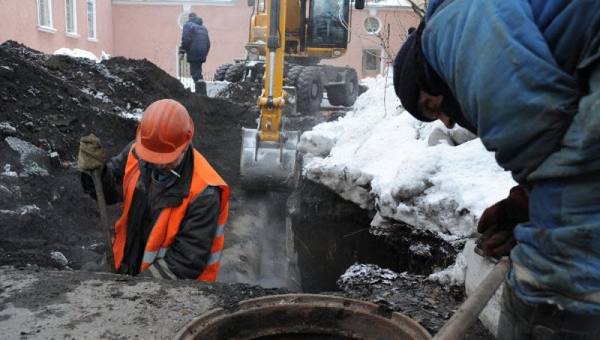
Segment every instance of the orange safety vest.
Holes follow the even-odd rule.
[[[218,220],[218,227],[212,244],[210,257],[204,269],[196,279],[200,281],[215,282],[220,266],[220,260],[224,244],[224,226],[228,218],[229,198],[229,187],[208,162],[197,150],[193,149],[193,172],[189,194],[178,207],[168,207],[162,210],[153,227],[146,244],[140,271],[144,271],[156,260],[164,257],[179,231],[181,223],[185,216],[189,204],[208,186],[218,186],[221,190],[221,205]],[[123,260],[127,233],[127,223],[135,188],[141,175],[137,158],[132,154],[135,144],[129,152],[123,180],[123,191],[124,203],[122,213],[115,225],[115,235],[113,246],[115,269],[119,269]]]

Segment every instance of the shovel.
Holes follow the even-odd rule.
[[[433,338],[433,340],[457,340],[464,339],[466,332],[474,323],[482,311],[503,281],[509,269],[509,261],[506,257],[499,260],[493,269],[484,279],[473,293],[468,297],[454,314],[438,332]]]
[[[100,215],[101,225],[102,229],[103,229],[106,247],[106,256],[107,268],[108,272],[112,273],[116,272],[114,265],[114,261],[113,252],[111,248],[113,237],[112,225],[111,227],[108,220],[106,204],[103,187],[101,179],[101,169],[96,169],[91,173],[94,184],[99,211]]]

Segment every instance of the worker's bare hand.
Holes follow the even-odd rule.
[[[80,140],[80,144],[78,158],[78,169],[83,172],[91,172],[97,169],[102,169],[105,163],[106,159],[106,153],[101,144],[100,139],[93,134],[82,137]]]
[[[484,256],[491,256],[496,257],[507,256],[516,243],[513,235],[513,231],[517,224],[528,221],[528,196],[525,190],[522,186],[517,186],[512,188],[508,197],[498,202],[485,210],[480,219],[477,230],[483,235],[477,241],[477,246],[482,252]]]

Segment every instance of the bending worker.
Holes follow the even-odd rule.
[[[105,162],[105,153],[98,138],[91,134],[81,138],[78,166],[81,171],[84,191],[95,197],[95,192],[92,180],[86,173],[101,168],[104,193],[108,204],[123,201],[122,213],[115,225],[115,237],[112,245],[117,273],[132,275],[140,274],[167,279],[196,279],[202,281],[215,281],[219,270],[220,258],[224,240],[224,227],[228,214],[229,187],[191,143],[194,132],[194,124],[185,107],[173,100],[164,99],[154,102],[146,109],[138,126],[135,141],[126,146],[120,154]]]
[[[404,108],[421,121],[442,120],[448,128],[457,123],[478,134],[487,149],[494,152],[499,165],[510,171],[521,187],[513,188],[508,198],[487,209],[481,219],[478,230],[491,235],[482,242],[483,253],[494,256],[511,255],[512,265],[505,286],[498,339],[600,339],[600,1],[570,0],[504,0],[487,1],[465,0],[435,0],[430,2],[424,22],[409,37],[397,56],[394,67],[394,86]]]

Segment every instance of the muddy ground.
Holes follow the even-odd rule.
[[[0,266],[0,327],[3,339],[170,339],[193,318],[213,308],[223,308],[227,310],[235,310],[239,301],[263,296],[284,293],[282,289],[267,289],[241,284],[208,284],[191,281],[160,281],[109,274],[83,272],[79,271],[71,272],[28,269],[22,271]]]
[[[321,189],[298,190],[296,196],[307,196],[307,201],[299,200],[304,206],[287,214],[288,203],[286,193],[251,194],[241,190],[238,176],[242,126],[253,127],[258,113],[254,104],[259,86],[231,85],[218,99],[197,96],[184,89],[181,83],[147,61],[115,58],[99,63],[62,56],[49,56],[13,42],[0,44],[0,247],[0,264],[23,268],[97,271],[102,268],[105,245],[99,228],[96,202],[82,193],[76,168],[76,156],[80,136],[93,132],[100,137],[109,154],[115,154],[134,138],[137,121],[131,118],[139,115],[148,104],[160,98],[175,98],[187,107],[197,126],[194,144],[233,188],[231,210],[220,282],[244,282],[271,287],[284,286],[294,280],[292,287],[315,291],[336,289],[335,280],[354,261],[370,261],[389,268],[423,274],[450,261],[454,253],[450,249],[445,260],[437,253],[424,259],[412,259],[406,249],[412,240],[409,231],[397,235],[397,239],[381,241],[368,235],[370,214],[348,203],[341,209],[335,202],[327,210],[323,206],[340,198]],[[435,331],[463,299],[461,294],[447,294],[442,287],[421,280],[401,280],[389,302],[394,310],[405,311],[406,305],[394,302],[412,296],[429,297],[433,301],[420,311],[417,299],[410,300],[410,316],[422,321],[429,330]],[[337,237],[337,232],[320,234],[313,232],[328,225],[345,224],[351,226],[341,241],[332,241],[338,251],[322,248],[329,260],[316,265],[318,258],[297,252],[295,260],[299,268],[318,267],[317,274],[303,280],[297,273],[288,273],[286,250],[286,229],[298,222],[314,226],[315,230],[305,229],[298,233],[304,242],[327,237]],[[379,296],[360,286],[342,286],[345,294],[381,303]],[[305,130],[322,120],[337,118],[338,112],[326,112],[326,117],[304,117],[293,122],[298,129]],[[93,274],[75,272],[74,281]],[[110,215],[115,219],[119,206],[111,207]],[[436,240],[420,235],[434,246]],[[433,248],[446,251],[443,244]],[[472,339],[488,339],[488,334]],[[339,261],[332,258],[342,254]],[[430,313],[433,309],[445,312]]]

